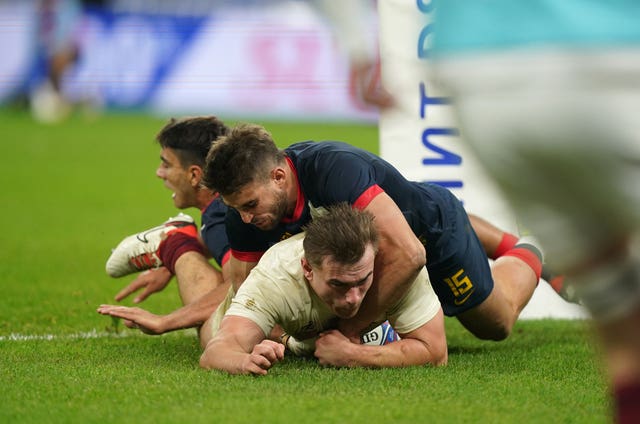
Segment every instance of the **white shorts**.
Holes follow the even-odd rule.
[[[500,185],[513,205],[518,218],[542,243],[549,261],[562,268],[579,263],[597,253],[600,246],[612,238],[636,230],[640,221],[640,49],[611,51],[569,51],[533,49],[527,52],[519,51],[443,60],[434,65],[436,80],[454,97],[464,139],[468,141],[490,173]]]

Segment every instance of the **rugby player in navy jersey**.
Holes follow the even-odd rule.
[[[115,299],[119,301],[139,290],[143,290],[133,301],[139,303],[153,293],[163,289],[176,274],[181,299],[185,306],[167,315],[156,315],[143,309],[114,305],[101,305],[97,312],[123,318],[129,326],[136,327],[149,334],[160,334],[178,329],[202,326],[226,295],[229,285],[223,277],[229,255],[229,247],[224,224],[227,208],[216,193],[201,185],[204,163],[208,150],[215,139],[228,131],[228,127],[214,115],[170,120],[155,137],[161,148],[161,163],[155,173],[173,193],[172,198],[177,209],[196,207],[202,211],[200,240],[193,220],[186,215],[180,215],[159,226],[127,238],[114,250],[107,263],[107,272],[114,278],[147,269],[116,295]],[[212,257],[217,263],[217,268],[209,264],[208,257]]]
[[[340,142],[299,142],[279,151],[268,131],[259,125],[239,124],[228,135],[220,137],[210,151],[206,161],[203,183],[212,190],[219,192],[228,206],[226,225],[231,251],[228,270],[232,285],[237,289],[265,251],[272,245],[300,231],[301,227],[327,206],[346,201],[354,207],[372,212],[381,238],[376,261],[375,283],[356,317],[341,323],[341,330],[353,340],[381,312],[400,299],[425,265],[446,315],[456,317],[472,333],[481,339],[502,340],[508,336],[521,311],[531,297],[540,277],[542,267],[540,253],[533,245],[517,244],[517,238],[475,217],[471,221],[458,199],[449,191],[436,185],[408,181],[391,165],[376,155]],[[487,256],[497,259],[490,268]]]

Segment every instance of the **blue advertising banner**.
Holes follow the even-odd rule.
[[[84,10],[74,36],[80,49],[79,62],[64,75],[63,89],[67,96],[78,101],[93,102],[112,109],[144,109],[163,114],[212,113],[227,116],[314,120],[323,119],[370,121],[377,119],[377,111],[364,108],[350,97],[347,59],[326,23],[306,2],[279,2],[274,4],[222,2],[222,6],[197,14],[174,14],[116,9],[92,8]],[[0,63],[0,101],[6,101],[18,91],[33,88],[35,75],[34,8],[33,2],[12,2],[0,6],[0,44],[9,59]],[[378,35],[372,27],[372,37]]]

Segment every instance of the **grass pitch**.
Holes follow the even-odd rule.
[[[198,369],[200,350],[192,329],[152,338],[115,325],[111,319],[94,312],[99,303],[111,303],[115,293],[131,279],[112,280],[103,269],[111,248],[126,235],[161,222],[175,214],[169,192],[153,174],[159,162],[159,150],[153,139],[165,119],[127,115],[109,115],[89,122],[78,117],[58,126],[40,126],[20,111],[0,110],[0,132],[3,146],[0,245],[0,381],[4,382],[0,404],[0,422],[13,423],[47,422],[226,423],[465,423],[603,423],[609,420],[607,390],[585,321],[520,321],[508,341],[497,343],[477,341],[453,320],[447,321],[450,354],[448,367],[372,370],[329,369],[320,367],[313,361],[289,358],[261,378],[233,376]],[[304,139],[340,139],[377,152],[377,128],[365,125],[265,123],[281,146]],[[161,314],[180,306],[174,283],[144,302],[143,306]],[[197,217],[198,210],[186,211]]]

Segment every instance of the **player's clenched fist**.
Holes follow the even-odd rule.
[[[357,345],[353,344],[347,337],[337,330],[330,330],[320,334],[320,335],[316,341],[316,348],[314,355],[318,360],[321,365],[328,365],[340,367],[346,366],[350,366],[349,356],[349,352],[352,347]]]
[[[283,344],[275,342],[271,340],[265,339],[254,347],[250,355],[248,355],[243,364],[243,369],[244,373],[249,373],[257,375],[266,375],[268,370],[277,362],[284,358],[284,352],[285,348]]]

